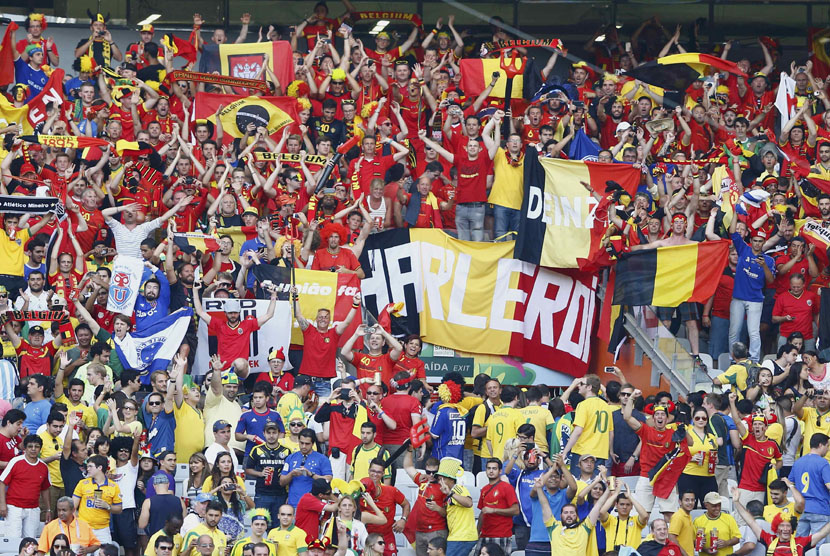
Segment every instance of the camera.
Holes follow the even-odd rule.
[[[818,389],[814,390],[814,395],[816,396],[823,395],[825,394],[825,390],[821,389]]]
[[[194,183],[195,179],[191,176],[187,176],[184,181],[186,185],[191,185]]]
[[[349,400],[351,397],[351,393],[352,389],[350,388],[341,389],[339,396],[339,399],[345,401]]]
[[[232,491],[236,489],[236,485],[232,483],[227,483],[222,486],[223,490],[228,491]]]

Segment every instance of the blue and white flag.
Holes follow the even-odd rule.
[[[589,138],[582,129],[578,129],[572,139],[568,153],[568,158],[572,160],[597,161],[600,147]]]
[[[158,320],[138,333],[129,333],[121,340],[114,336],[114,340],[117,354],[124,367],[138,371],[141,375],[141,383],[148,383],[150,372],[166,369],[181,345],[193,315],[193,308],[182,308],[167,316]]]
[[[769,192],[762,190],[753,190],[743,193],[735,207],[735,211],[739,214],[748,216],[747,205],[756,208],[760,208],[761,205],[768,200],[770,196]]]
[[[132,315],[140,287],[144,268],[144,262],[141,258],[119,255],[113,260],[112,275],[108,295],[107,310],[114,313],[121,313],[127,316]]]

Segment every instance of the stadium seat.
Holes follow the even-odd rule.
[[[764,355],[761,361],[762,365],[765,361],[770,360],[775,360],[777,356],[776,352],[772,354],[768,354]]]
[[[414,549],[407,547],[403,548],[398,545],[397,552],[398,556],[416,556],[416,553]]]
[[[721,353],[718,358],[718,367],[721,371],[725,371],[731,364],[731,357],[729,353]]]
[[[415,484],[404,469],[396,469],[396,475],[395,486],[399,488],[407,487],[412,486],[416,486]],[[422,469],[418,471],[423,473]]]
[[[713,359],[712,358],[710,354],[706,353],[700,353],[699,356],[703,364],[706,366],[707,370],[709,370],[713,369],[714,365]]]
[[[818,551],[814,548],[809,551],[805,552],[805,556],[830,556],[830,544],[824,543],[818,550]]]
[[[0,553],[6,554],[7,553],[11,553],[18,554],[19,545],[22,540],[22,537],[16,536],[0,536]],[[3,535],[11,535],[16,533],[9,531],[3,531]]]
[[[639,476],[632,476],[628,477],[619,477],[618,479],[623,481],[629,488],[632,493],[634,492],[637,483],[639,479]]]
[[[476,478],[470,471],[465,471],[461,480],[462,485],[468,488],[476,486]]]
[[[184,464],[181,463],[177,465],[175,480],[181,480],[186,481],[189,476],[189,464],[184,463]]]
[[[515,551],[511,553],[511,556],[525,556],[525,551]]]
[[[692,522],[693,521],[698,517],[704,514],[705,514],[706,510],[704,509],[695,509],[690,512],[691,517]]]
[[[245,480],[245,486],[247,494],[252,497],[255,495],[256,484],[256,480]]]
[[[487,484],[488,482],[485,471],[479,471],[476,475],[475,485],[479,487],[480,488]]]

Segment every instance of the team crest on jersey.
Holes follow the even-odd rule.
[[[809,298],[806,302],[806,303],[808,306],[812,306],[812,300],[810,299]]]
[[[243,332],[243,329],[241,327],[237,329],[238,336],[239,334],[240,336]]]
[[[330,338],[326,337],[325,339],[324,337],[324,343],[330,343]]]

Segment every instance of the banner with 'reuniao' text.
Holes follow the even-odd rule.
[[[513,258],[513,243],[482,243],[459,241],[438,230],[411,229],[383,232],[369,237],[361,257],[361,264],[367,276],[361,283],[367,309],[374,314],[391,301],[405,301],[403,316],[393,321],[393,334],[419,333],[426,342],[468,352],[514,356],[526,361],[581,377],[587,370],[595,307],[596,275],[577,271],[553,271]]]

